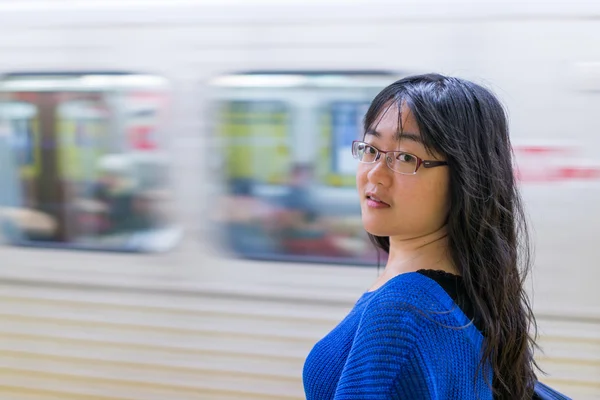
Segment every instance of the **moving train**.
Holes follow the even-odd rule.
[[[0,356],[0,393],[13,398],[61,398],[302,399],[300,375],[303,358],[315,341],[333,327],[376,276],[385,261],[369,243],[361,227],[349,143],[361,135],[361,121],[370,100],[382,88],[402,76],[436,71],[475,80],[496,92],[508,109],[516,165],[535,243],[535,265],[529,284],[540,329],[540,363],[549,374],[540,379],[577,398],[600,398],[600,297],[597,292],[600,224],[600,134],[600,123],[595,114],[600,107],[600,34],[595,3],[499,2],[369,1],[271,2],[149,1],[92,2],[75,1],[0,3],[0,230],[3,241],[0,295],[3,299]]]

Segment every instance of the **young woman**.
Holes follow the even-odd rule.
[[[528,247],[523,212],[514,176],[507,121],[502,106],[491,92],[469,81],[435,74],[407,77],[393,83],[375,97],[365,117],[365,134],[363,140],[354,142],[352,152],[358,161],[357,184],[364,226],[374,243],[389,255],[384,271],[370,289],[362,295],[346,318],[313,348],[305,363],[303,377],[307,400],[346,399],[531,399],[536,381],[533,356],[534,341],[530,333],[535,321],[523,284],[528,267]]]

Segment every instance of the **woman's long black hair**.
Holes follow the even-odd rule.
[[[490,91],[470,81],[436,74],[428,74],[404,78],[390,85],[376,96],[365,116],[365,129],[371,128],[393,101],[400,111],[402,105],[410,109],[418,125],[426,149],[445,156],[449,167],[450,210],[447,221],[449,251],[452,261],[462,276],[467,293],[482,324],[485,341],[480,367],[492,367],[494,399],[522,399],[531,398],[536,377],[533,355],[536,323],[523,283],[530,268],[530,251],[525,216],[513,169],[512,152],[506,115],[501,104]],[[389,237],[369,236],[375,245],[389,254]]]

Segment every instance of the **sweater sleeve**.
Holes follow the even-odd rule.
[[[413,305],[403,302],[397,296],[388,296],[374,297],[364,311],[349,354],[337,387],[334,400],[354,400],[359,399],[372,400],[420,398],[429,398],[427,376],[421,363],[416,361],[419,357],[416,347],[419,324],[423,322],[418,309]]]

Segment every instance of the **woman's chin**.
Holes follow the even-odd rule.
[[[363,216],[363,226],[367,233],[368,233],[375,236],[391,236],[394,234],[388,229],[384,229],[386,228],[382,225],[381,221],[372,221],[366,220]]]

